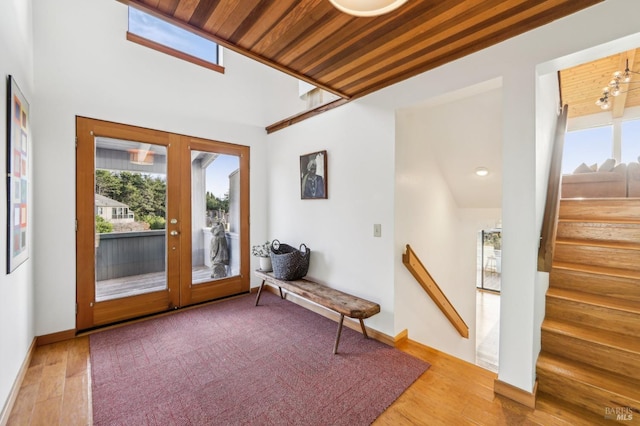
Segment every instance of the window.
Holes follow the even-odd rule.
[[[129,7],[129,13],[127,39],[134,42],[164,53],[196,64],[223,73],[224,69],[221,65],[221,49],[218,44],[208,39],[169,22],[151,15],[133,7]]]
[[[621,153],[621,162],[629,164],[628,163],[640,161],[640,120],[632,120],[623,122],[621,126],[622,130]]]
[[[600,164],[605,160],[613,157],[613,130],[612,126],[603,126],[582,130],[567,132],[565,138],[562,166],[562,174],[571,174],[582,162],[589,166],[593,164]]]

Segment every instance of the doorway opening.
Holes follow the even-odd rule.
[[[476,365],[494,372],[498,371],[499,338],[500,334],[500,302],[502,250],[501,245],[502,230],[498,227],[479,231],[477,241],[477,271],[476,294]]]

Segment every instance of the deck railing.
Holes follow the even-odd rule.
[[[134,275],[165,271],[165,230],[151,230],[138,232],[116,232],[97,235],[96,254],[96,280],[100,281]]]

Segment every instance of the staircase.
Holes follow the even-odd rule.
[[[562,199],[560,206],[557,234],[549,287],[546,298],[546,315],[542,327],[542,350],[537,362],[538,402],[543,405],[556,402],[563,410],[579,414],[589,421],[599,424],[611,424],[614,419],[626,424],[640,424],[640,199]]]

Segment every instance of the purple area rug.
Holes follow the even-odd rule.
[[[337,323],[267,292],[261,296],[260,306],[254,307],[255,295],[249,295],[90,335],[93,411],[94,425],[369,425],[410,385],[429,368],[429,364],[344,327],[337,356],[332,353]]]

